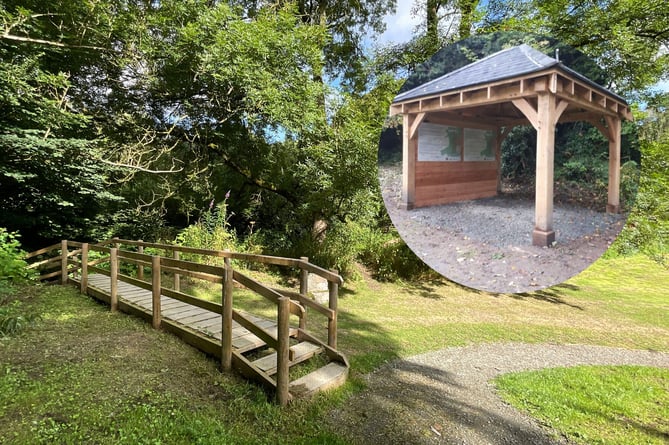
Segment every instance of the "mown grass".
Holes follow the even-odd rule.
[[[495,382],[503,397],[515,406],[563,433],[573,442],[587,444],[667,444],[669,436],[669,369],[629,366],[610,367],[606,366],[581,366],[572,368],[563,368],[508,374],[497,378]]]
[[[140,320],[121,314],[110,314],[108,308],[78,294],[74,287],[36,286],[21,288],[18,295],[27,309],[42,314],[35,326],[22,334],[0,341],[0,430],[6,443],[52,443],[56,436],[59,443],[335,443],[345,443],[329,420],[328,412],[344,404],[347,397],[364,386],[363,375],[390,360],[455,345],[510,341],[594,344],[669,351],[669,327],[666,319],[658,315],[669,309],[665,291],[669,282],[669,271],[639,256],[629,259],[602,260],[566,285],[524,295],[499,295],[476,292],[445,281],[393,284],[364,279],[344,286],[340,296],[339,347],[350,358],[352,366],[350,382],[344,387],[311,400],[297,402],[284,411],[271,403],[271,398],[256,386],[232,374],[219,373],[217,363],[189,347],[171,335],[156,331]],[[244,309],[263,306],[240,289],[235,289],[235,306]],[[220,290],[207,288],[196,291],[215,300]],[[282,284],[276,276],[254,272],[254,277]],[[309,318],[310,326],[322,326],[315,314]]]

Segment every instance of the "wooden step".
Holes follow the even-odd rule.
[[[343,364],[336,362],[331,362],[325,366],[290,383],[289,391],[296,398],[311,396],[317,392],[322,391],[340,386],[345,383],[348,373],[348,367]]]
[[[304,361],[323,351],[323,349],[318,345],[308,342],[302,342],[290,347],[291,366]],[[277,372],[276,364],[277,360],[277,353],[273,353],[252,362],[252,364],[267,374],[272,375]]]

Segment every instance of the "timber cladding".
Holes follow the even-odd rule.
[[[465,200],[476,199],[494,196],[497,194],[497,161],[464,162],[416,162],[415,173],[415,184],[414,207],[421,207],[448,203]]]

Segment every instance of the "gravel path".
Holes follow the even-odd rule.
[[[347,402],[346,406],[334,412],[329,420],[332,427],[341,432],[355,444],[465,444],[469,445],[490,444],[565,444],[569,442],[503,402],[497,395],[490,380],[501,374],[518,371],[581,365],[641,365],[669,368],[669,354],[655,352],[593,346],[508,343],[449,348],[394,362],[366,376],[367,388]]]
[[[491,292],[514,293],[532,291],[561,283],[582,271],[603,254],[621,230],[625,221],[625,215],[612,215],[582,207],[555,203],[553,216],[557,244],[551,248],[532,246],[531,240],[534,218],[534,200],[503,195],[490,198],[419,208],[408,211],[399,209],[401,189],[401,166],[379,166],[379,178],[385,205],[392,221],[401,236],[414,253],[433,269],[449,279],[467,286]]]

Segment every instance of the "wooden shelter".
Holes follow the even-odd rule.
[[[555,239],[553,224],[554,143],[556,123],[586,121],[597,127],[609,142],[608,213],[619,212],[621,121],[632,117],[629,106],[624,99],[565,66],[559,61],[523,44],[493,54],[396,96],[390,108],[390,115],[403,114],[403,164],[402,207],[406,209],[493,196],[500,190],[502,142],[513,126],[531,124],[537,132],[535,221],[532,239],[534,245],[549,246]]]

